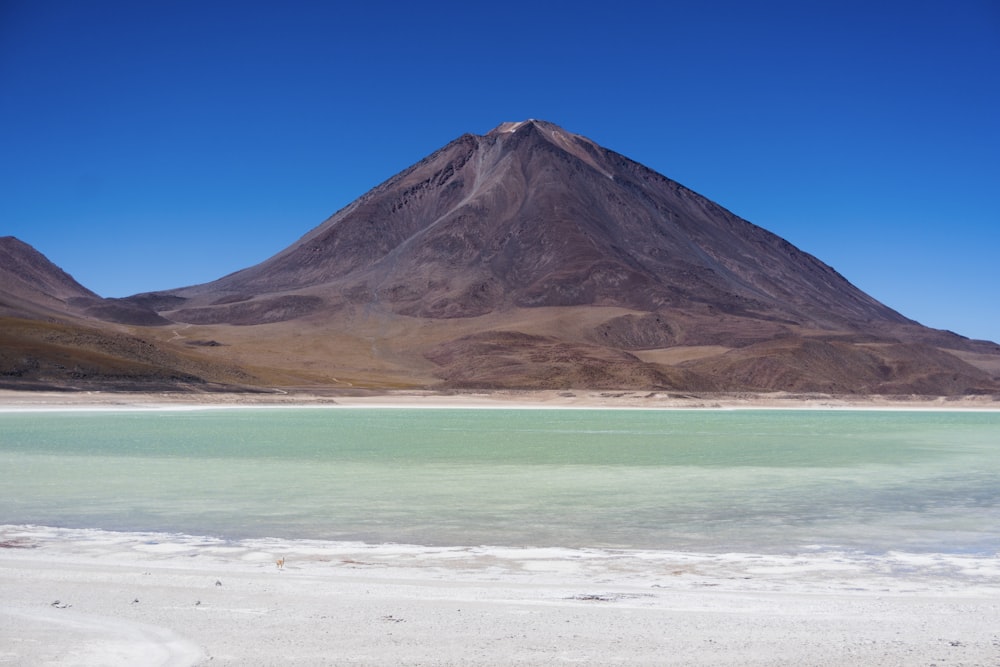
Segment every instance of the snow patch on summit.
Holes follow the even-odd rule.
[[[529,120],[514,122],[505,122],[498,126],[496,130],[499,133],[512,133],[524,125],[533,122],[534,119],[527,119]]]

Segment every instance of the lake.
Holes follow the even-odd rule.
[[[235,539],[266,537],[428,545],[540,546],[779,554],[829,550],[879,554],[894,551],[987,555],[1000,552],[1000,412],[914,411],[493,409],[321,408],[12,412],[0,414],[0,523],[127,531],[161,531]]]

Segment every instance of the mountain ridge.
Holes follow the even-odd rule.
[[[81,285],[71,276],[53,263],[36,249],[13,236],[0,237],[0,264],[4,269],[4,279],[0,286],[0,313],[17,316],[28,316],[46,314],[54,316],[63,311],[67,300],[73,298],[99,298],[96,294]]]

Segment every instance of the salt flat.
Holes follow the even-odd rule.
[[[5,526],[0,533],[0,583],[3,588],[0,664],[101,665],[547,665],[563,663],[586,665],[814,665],[995,664],[1000,657],[1000,569],[995,561],[956,556],[895,564],[911,574],[885,571],[885,560],[829,554],[798,558],[554,549],[431,548],[261,539],[231,543],[187,536]],[[964,577],[940,576],[966,569]]]
[[[1000,410],[1000,396],[989,395],[948,397],[809,394],[779,392],[767,393],[731,393],[707,394],[635,391],[611,391],[503,390],[460,393],[410,390],[358,392],[310,391],[277,391],[266,393],[127,392],[69,391],[20,391],[0,389],[0,411],[87,409],[232,407],[245,406],[260,407],[273,406],[432,407],[451,408],[455,407],[551,408],[744,409],[760,408],[801,409],[831,409]]]

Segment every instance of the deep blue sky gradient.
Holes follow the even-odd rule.
[[[506,120],[547,119],[659,171],[822,259],[875,298],[925,324],[1000,342],[1000,4],[994,0],[880,1],[525,3],[280,2],[0,0],[0,235],[12,234],[33,245],[86,286],[107,297],[206,282],[270,257],[374,186],[465,132],[484,133]]]

